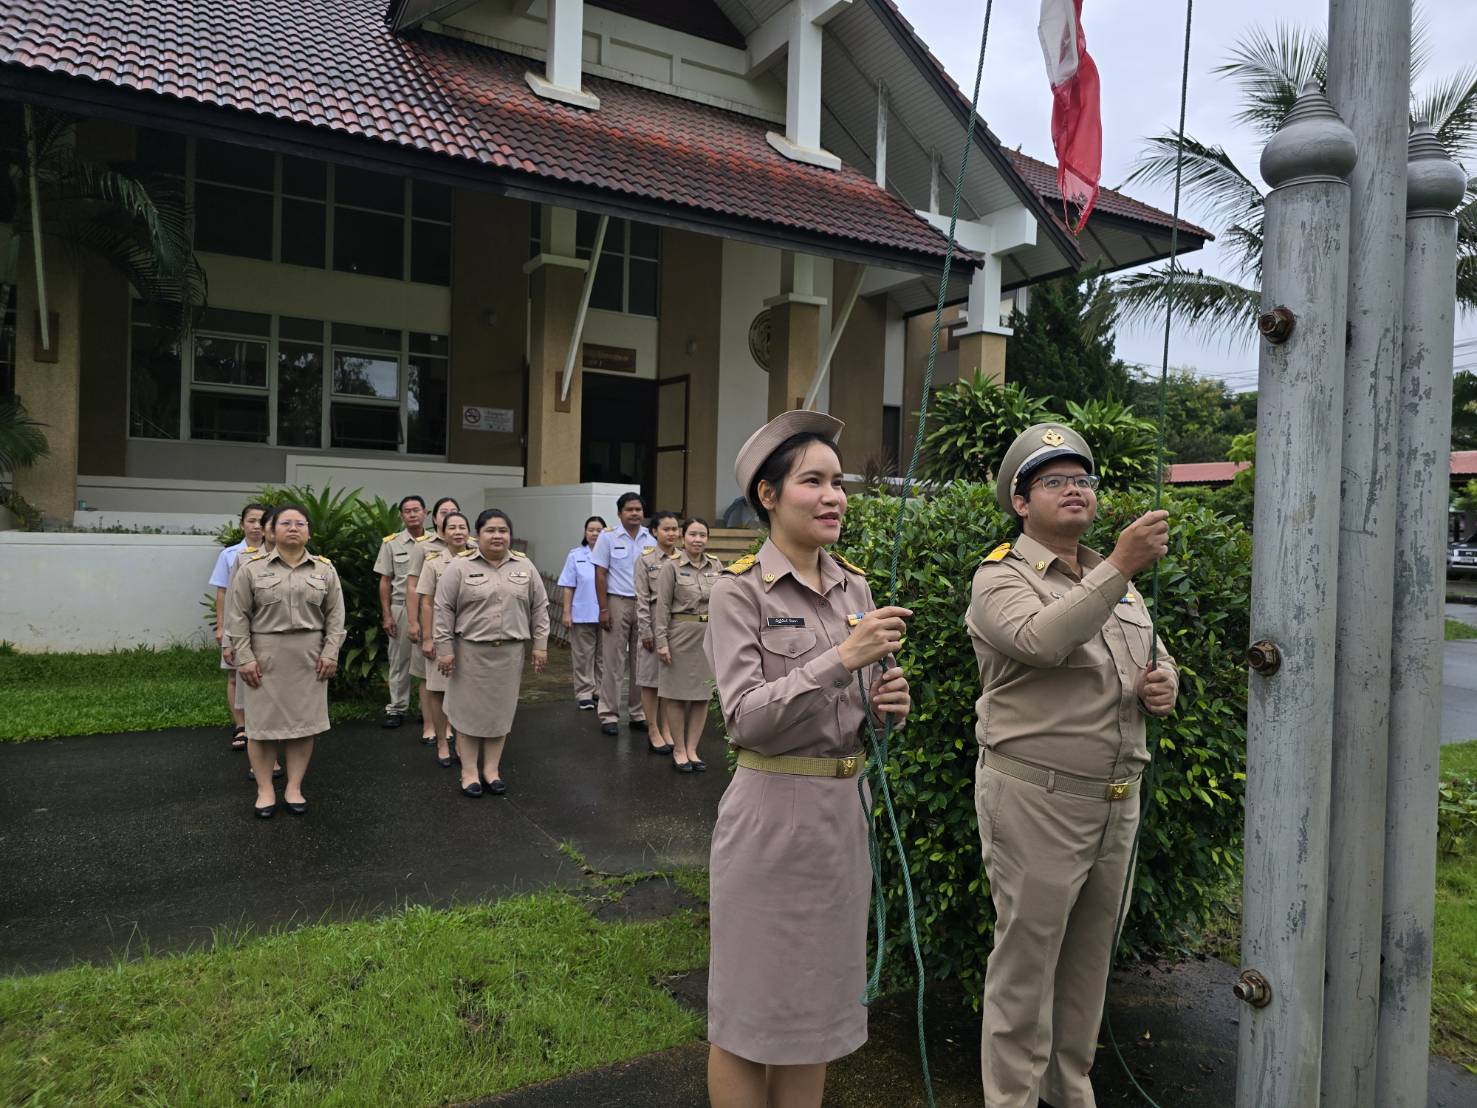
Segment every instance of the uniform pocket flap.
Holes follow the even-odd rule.
[[[1122,621],[1146,628],[1151,625],[1151,617],[1139,602],[1129,603],[1119,603],[1115,608],[1115,614]]]
[[[816,635],[814,631],[803,628],[777,628],[760,631],[760,642],[763,649],[775,654],[794,659],[812,650],[816,643]]]

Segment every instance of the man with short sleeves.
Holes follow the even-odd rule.
[[[602,733],[613,736],[619,734],[619,708],[620,684],[624,677],[628,682],[627,698],[631,727],[636,730],[647,729],[636,672],[638,642],[635,579],[635,566],[644,549],[656,542],[643,523],[644,505],[638,492],[626,492],[617,499],[619,526],[602,532],[592,554],[602,636],[602,675],[598,705]]]
[[[413,494],[400,500],[399,511],[405,529],[384,537],[373,568],[380,577],[379,592],[383,630],[388,647],[390,701],[386,706],[382,726],[388,728],[401,727],[408,712],[411,688],[410,667],[412,644],[409,639],[406,606],[406,583],[413,547],[427,538],[424,528],[426,509],[423,497]]]
[[[1168,552],[1167,512],[1151,510],[1127,526],[1106,558],[1079,543],[1097,515],[1097,481],[1091,449],[1075,431],[1061,424],[1040,424],[1022,432],[1000,465],[996,499],[1022,526],[1016,541],[997,545],[975,574],[967,618],[983,689],[976,707],[979,746],[976,804],[983,859],[996,912],[995,944],[988,960],[983,995],[982,1076],[986,1108],[1066,1108],[1094,1108],[1089,1072],[1094,1059],[1119,906],[1132,879],[1129,862],[1140,810],[1141,775],[1149,760],[1144,716],[1172,713],[1177,695],[1178,673],[1132,580]]]
[[[239,554],[249,551],[254,552],[261,543],[263,535],[261,521],[266,507],[258,503],[248,503],[239,515],[244,538],[220,552],[208,582],[215,592],[215,638],[221,649],[221,668],[227,671],[227,697],[233,721],[232,747],[236,749],[246,749],[244,712],[237,704],[237,674],[235,660],[224,635],[225,598]]]

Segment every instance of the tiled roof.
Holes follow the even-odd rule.
[[[1173,464],[1166,467],[1165,481],[1171,484],[1207,484],[1228,482],[1250,463],[1217,462]],[[1452,478],[1463,478],[1477,476],[1477,450],[1450,452],[1450,474]]]
[[[527,86],[523,74],[539,62],[428,32],[395,38],[384,23],[384,0],[8,0],[0,10],[0,68],[18,67],[402,147],[490,167],[501,184],[515,183],[523,175],[776,230],[801,233],[918,261],[943,257],[945,239],[894,197],[849,165],[835,172],[790,161],[768,146],[766,121],[624,83],[586,76],[586,88],[601,98],[594,113],[540,99]]]
[[[1100,189],[1094,211],[1136,221],[1169,230],[1174,222],[1171,214],[1136,200],[1118,191],[1104,187]],[[1008,152],[1015,169],[1055,212],[1061,212],[1062,198],[1057,183],[1057,168],[1052,165],[1014,150]],[[1215,240],[1212,232],[1181,219],[1179,223],[1180,232],[1208,241]]]

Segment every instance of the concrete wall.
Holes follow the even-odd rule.
[[[512,520],[515,540],[527,540],[527,554],[543,574],[557,577],[570,550],[580,542],[583,521],[594,514],[603,517],[611,527],[617,524],[616,499],[628,490],[628,486],[608,483],[585,483],[571,485],[522,488],[491,488],[487,490],[487,507],[496,507],[506,511]]]
[[[687,513],[713,520],[718,473],[724,462],[719,456],[719,416],[723,241],[714,237],[668,229],[662,235],[663,267],[660,312],[659,376],[665,378],[688,376],[687,469]],[[666,504],[665,489],[659,489],[658,499]],[[726,463],[731,468],[731,454]]]
[[[221,547],[209,537],[154,535],[103,535],[0,532],[0,637],[27,651],[93,652],[144,645],[161,647],[179,643],[202,645],[212,639],[199,602],[207,590],[210,574]]]

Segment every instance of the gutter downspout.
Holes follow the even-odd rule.
[[[567,401],[577,354],[581,346],[582,333],[592,292],[596,272],[601,258],[609,217],[601,214],[599,221],[572,331],[571,340],[567,351],[560,392],[560,402]]]

